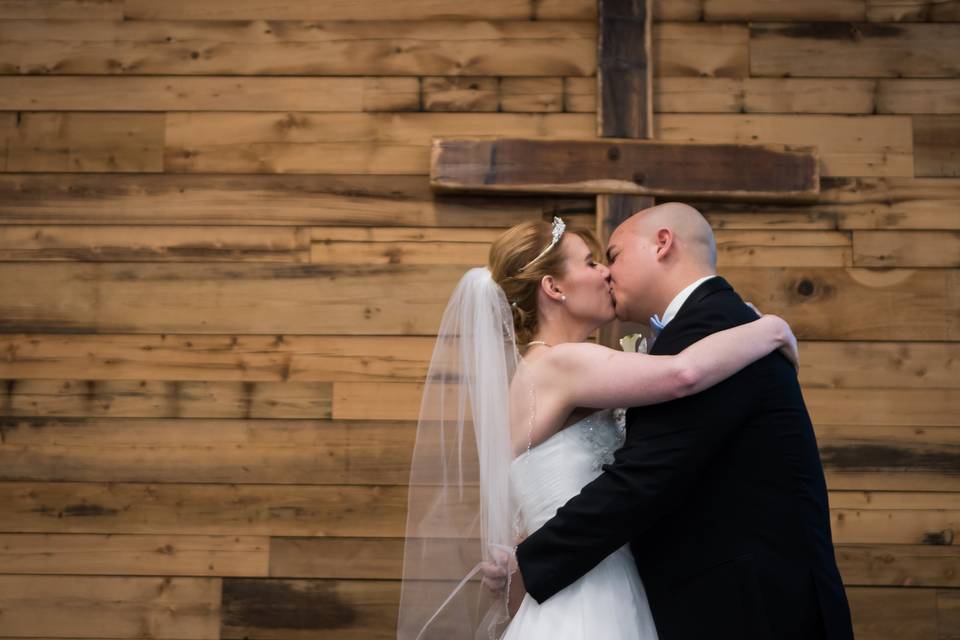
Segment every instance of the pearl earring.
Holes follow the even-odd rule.
[[[561,300],[565,302],[566,300],[566,296],[562,294],[561,296]]]

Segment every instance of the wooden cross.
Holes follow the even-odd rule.
[[[813,199],[819,192],[819,164],[815,149],[765,145],[668,143],[651,141],[653,112],[651,49],[651,0],[598,0],[598,140],[554,140],[503,138],[434,138],[431,159],[431,186],[442,191],[594,194],[597,198],[597,232],[604,244],[614,228],[635,211],[652,206],[655,196],[678,198],[790,201]],[[615,324],[601,332],[600,342],[614,347],[616,337],[637,327]]]

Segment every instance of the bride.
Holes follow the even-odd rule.
[[[510,576],[516,543],[550,519],[564,503],[600,474],[624,440],[624,407],[654,404],[703,391],[778,348],[797,363],[796,341],[786,322],[772,315],[706,337],[673,357],[616,351],[587,341],[592,332],[615,319],[615,306],[599,244],[589,230],[566,230],[563,221],[555,217],[552,225],[541,221],[517,224],[491,245],[488,267],[469,269],[455,289],[443,316],[425,384],[411,470],[397,639],[443,638],[566,639],[597,637],[608,639],[655,639],[657,635],[642,583],[627,544],[619,549],[574,583],[542,604],[510,587],[496,593],[480,587],[477,574],[483,563],[501,565]]]

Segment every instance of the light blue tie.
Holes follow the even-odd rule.
[[[665,325],[660,319],[658,314],[653,314],[650,318],[650,324],[652,331],[652,337],[655,339],[665,326]]]

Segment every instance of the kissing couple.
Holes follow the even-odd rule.
[[[488,266],[470,269],[460,280],[445,309],[424,387],[411,470],[397,638],[539,640],[852,639],[849,607],[833,550],[827,490],[814,433],[797,378],[798,344],[786,321],[746,304],[726,280],[716,275],[716,245],[711,226],[694,207],[669,202],[633,214],[611,234],[604,261],[599,244],[589,230],[567,230],[562,220],[520,223],[492,243]],[[653,345],[637,352],[617,351],[586,340],[614,318],[651,324]]]

